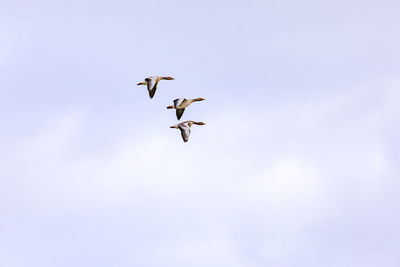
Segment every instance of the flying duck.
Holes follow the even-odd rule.
[[[147,85],[147,90],[148,88],[150,98],[154,98],[153,97],[156,91],[158,83],[161,80],[174,80],[174,78],[172,77],[153,76],[145,79],[145,82],[141,82],[136,85]]]
[[[204,98],[186,99],[184,98],[174,99],[174,105],[168,106],[167,109],[176,109],[176,114],[178,121],[181,118],[186,108],[192,103],[197,101],[201,101],[205,100]]]
[[[186,142],[188,141],[191,130],[191,126],[194,124],[199,125],[204,125],[207,123],[201,122],[190,121],[186,121],[184,122],[183,122],[173,126],[170,126],[170,128],[175,128],[180,130],[181,131],[181,135],[183,139],[184,142]]]

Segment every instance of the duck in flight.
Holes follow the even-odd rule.
[[[181,131],[181,135],[183,139],[184,142],[186,142],[188,141],[191,130],[191,126],[194,124],[199,125],[204,125],[207,123],[201,122],[190,121],[186,121],[184,122],[183,122],[173,126],[170,126],[170,128],[175,128],[180,130]]]
[[[190,104],[194,102],[206,100],[204,98],[186,99],[184,98],[174,99],[174,105],[168,106],[167,109],[176,109],[176,114],[178,121],[181,118],[185,110]]]
[[[147,90],[148,88],[150,98],[154,98],[153,97],[155,94],[159,80],[174,80],[174,78],[172,77],[154,76],[152,76],[145,79],[145,82],[141,82],[136,85],[147,85]]]

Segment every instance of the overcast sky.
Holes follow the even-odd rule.
[[[132,267],[186,267],[190,266],[275,267],[396,267],[400,266],[400,164],[400,1],[341,0],[329,1],[211,1],[22,1],[1,0],[0,8],[0,267]],[[184,144],[178,130],[168,128],[177,123],[174,111],[165,109],[177,97],[204,97],[206,101],[193,104],[185,112],[181,120],[205,121],[207,126],[193,126],[189,142]],[[154,99],[149,99],[146,88],[135,84],[152,75],[174,76],[175,81],[161,81]]]

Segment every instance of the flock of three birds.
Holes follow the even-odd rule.
[[[206,100],[204,98],[186,99],[184,98],[174,99],[174,105],[168,106],[167,109],[176,109],[176,115],[179,121],[185,110],[188,106],[194,102]],[[151,99],[155,94],[159,81],[164,80],[174,80],[174,77],[153,76],[145,79],[145,82],[141,82],[136,85],[146,85]],[[180,130],[184,142],[188,141],[191,130],[191,126],[194,124],[199,125],[204,125],[207,123],[201,122],[197,122],[189,120],[170,127],[171,128],[175,128]]]

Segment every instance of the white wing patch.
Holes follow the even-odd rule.
[[[149,91],[153,89],[153,88],[156,84],[156,78],[154,77],[148,77],[150,78],[146,78],[145,80],[147,84],[147,87]]]
[[[150,78],[146,78],[145,80],[147,84],[147,90],[148,88],[150,98],[154,98],[153,97],[156,91],[157,85],[157,81],[156,77],[148,77]]]
[[[190,128],[187,123],[182,123],[178,125],[178,129],[179,128],[181,132],[181,136],[182,136],[184,142],[187,142],[189,138],[191,130],[190,129]]]
[[[180,104],[186,99],[180,98],[178,99],[176,99],[172,102],[174,102],[174,107],[177,108],[181,105]]]

